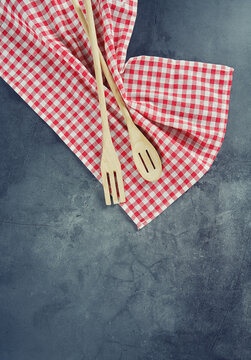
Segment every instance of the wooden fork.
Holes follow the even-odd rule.
[[[128,129],[131,146],[134,162],[138,171],[143,178],[148,181],[153,182],[157,181],[161,177],[162,171],[162,165],[161,160],[158,153],[154,147],[150,142],[143,134],[140,130],[134,123],[128,110],[126,105],[112,76],[104,58],[100,50],[99,51],[99,55],[102,68],[104,74],[123,115],[126,121],[127,127]],[[83,12],[78,1],[79,0],[72,0],[73,5],[78,15],[80,21],[88,37],[90,38],[90,32],[88,23],[87,23]]]
[[[89,30],[89,39],[91,44],[97,87],[101,113],[103,137],[103,147],[102,151],[101,168],[102,179],[104,191],[106,205],[111,205],[110,191],[112,196],[114,204],[125,202],[124,188],[120,163],[112,142],[108,120],[104,90],[101,67],[99,55],[99,51],[95,26],[92,8],[91,0],[84,0]]]

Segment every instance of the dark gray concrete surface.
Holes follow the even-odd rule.
[[[223,146],[211,170],[191,189],[148,226],[139,232],[120,207],[104,207],[102,188],[88,171],[42,120],[1,79],[0,84],[0,289],[0,360],[247,360],[251,359],[251,326],[250,229],[251,81],[251,0],[140,0],[138,16],[128,56],[144,54],[224,64],[235,67],[228,127]]]

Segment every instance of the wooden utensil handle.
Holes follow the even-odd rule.
[[[99,53],[100,61],[103,72],[107,80],[113,94],[116,100],[125,119],[129,130],[130,127],[134,126],[134,124],[130,114],[125,103],[115,82],[111,73],[101,52],[98,48]],[[79,4],[78,0],[72,0],[72,2],[77,13],[79,17],[79,19],[85,31],[87,36],[90,41],[89,27],[85,19],[85,17],[81,8]]]
[[[86,14],[88,23],[89,34],[89,38],[91,46],[93,58],[96,79],[98,96],[100,105],[100,109],[102,122],[103,134],[103,145],[104,147],[104,142],[108,141],[112,141],[111,138],[108,120],[106,104],[103,82],[102,73],[99,54],[99,50],[97,40],[95,25],[93,15],[91,0],[84,0],[86,10]]]

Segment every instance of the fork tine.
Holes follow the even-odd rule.
[[[120,199],[120,203],[124,203],[126,200],[125,201],[125,196],[124,185],[121,172],[119,174],[117,171],[116,175],[117,173],[117,182],[119,194]]]
[[[114,205],[115,204],[118,204],[119,202],[117,193],[116,182],[115,172],[112,172],[110,175],[111,192],[113,200]]]
[[[105,200],[106,205],[111,205],[111,199],[110,194],[108,181],[107,177],[107,173],[105,172],[103,173],[102,174],[102,179],[104,192]]]

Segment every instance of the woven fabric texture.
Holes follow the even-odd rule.
[[[140,229],[155,218],[200,179],[210,168],[221,146],[226,129],[233,69],[227,66],[146,56],[133,57],[126,63],[126,54],[137,14],[137,0],[92,0],[99,45],[117,85],[134,121],[155,146],[161,156],[163,164],[163,174],[159,181],[153,184],[142,179],[133,163],[126,125],[111,91],[106,86],[105,91],[109,119],[113,141],[121,163],[127,201],[121,206]],[[102,147],[102,128],[90,45],[70,0],[46,0],[40,1],[2,0],[0,6],[0,75],[60,137],[99,181],[101,181],[100,166]],[[84,12],[84,3],[80,2],[81,6]]]

